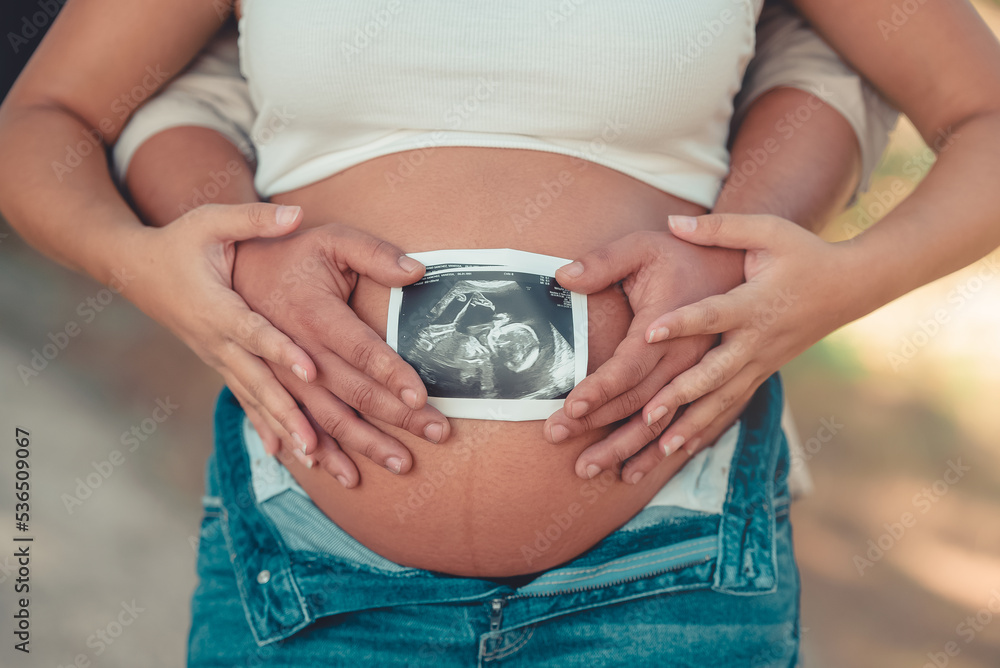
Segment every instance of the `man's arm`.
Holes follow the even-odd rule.
[[[733,141],[731,156],[731,169],[713,211],[717,213],[768,213],[792,220],[817,234],[830,219],[844,209],[856,189],[861,174],[861,153],[854,130],[840,113],[809,92],[793,88],[776,88],[757,98],[746,114]],[[793,117],[803,109],[809,109],[809,123],[793,134],[780,131],[789,115]]]
[[[887,142],[897,114],[796,15],[777,3],[767,5],[759,23],[757,56],[749,66],[734,116],[730,174],[713,211],[721,213],[769,213],[786,217],[815,232],[848,203],[857,189],[864,187]],[[584,478],[588,470],[606,470],[626,461],[621,478],[635,482],[665,456],[683,446],[692,451],[714,441],[742,410],[759,383],[750,385],[739,395],[719,397],[711,407],[706,403],[696,408],[712,414],[699,416],[706,427],[689,439],[665,439],[660,436],[676,414],[653,415],[649,400],[655,392],[640,377],[633,387],[589,387],[584,395],[575,391],[566,400],[588,402],[590,412],[576,419],[568,418],[568,410],[559,411],[547,421],[546,436],[559,424],[571,435],[632,416],[623,426],[581,454],[575,469]],[[595,255],[581,259],[587,271],[583,279],[560,274],[560,282],[574,290],[591,291],[630,273],[626,263],[648,269],[659,256],[638,242],[633,253],[623,246],[620,253]],[[616,356],[638,359],[651,377],[660,362],[649,358],[649,350],[640,346]],[[670,286],[670,276],[653,272],[641,272]],[[633,368],[635,362],[612,358],[608,363]],[[741,264],[742,254],[732,254],[726,261]],[[672,249],[685,245],[674,238],[666,244]],[[645,333],[646,327],[636,321],[633,327]],[[675,252],[664,248],[658,254],[665,255]],[[642,304],[632,304],[637,314]]]
[[[841,114],[806,91],[780,87],[753,100],[733,141],[732,169],[714,211],[718,213],[764,213],[788,217],[814,233],[845,206],[856,190],[861,169],[861,151],[853,128]],[[579,476],[587,478],[622,464],[621,479],[635,484],[666,456],[687,457],[716,440],[744,409],[760,383],[749,385],[740,394],[719,398],[719,402],[697,406],[700,423],[707,425],[689,439],[661,442],[657,440],[678,413],[657,414],[642,409],[662,388],[645,386],[619,393],[630,398],[616,403],[617,413],[603,408],[592,375],[589,393],[582,397],[575,389],[566,402],[581,400],[597,406],[581,418],[571,419],[564,409],[547,420],[546,435],[557,425],[566,427],[567,437],[631,416],[627,423],[583,452],[575,465]],[[623,238],[612,253],[593,253],[578,260],[585,268],[584,278],[556,274],[565,287],[586,293],[602,289],[629,272],[619,263],[630,263],[643,269],[635,272],[630,295],[649,294],[645,302],[631,302],[636,318],[631,329],[644,334],[648,322],[638,322],[658,294],[665,302],[677,293],[677,278],[667,274],[689,245],[665,231],[657,239]],[[670,365],[671,379],[701,361],[702,354],[678,367],[677,358],[685,356],[675,347],[663,346],[658,353],[643,340],[634,345],[644,353],[643,367],[653,369],[657,364]],[[778,129],[790,114],[794,116],[804,105],[812,111],[810,121],[790,137],[783,137]],[[729,251],[728,256],[717,256],[714,261],[737,267],[742,276],[743,252]],[[661,289],[643,287],[643,281],[662,283]],[[685,279],[699,283],[699,274],[688,272]],[[703,272],[724,270],[694,263]],[[621,346],[612,360],[623,355]],[[621,378],[624,374],[616,370],[611,375]]]
[[[730,173],[712,212],[719,213],[768,213],[788,219],[817,234],[867,185],[872,172],[880,159],[898,115],[869,84],[854,72],[807,26],[800,16],[779,3],[767,4],[758,27],[758,56],[750,65],[736,103]],[[755,384],[687,444],[691,453],[713,442],[736,417],[756,389]],[[805,466],[795,467],[789,483],[806,490],[810,485]],[[801,446],[793,424],[785,425],[793,457],[799,455]],[[763,162],[770,163],[767,169],[759,168]]]
[[[689,407],[660,439],[682,441],[699,433],[713,415],[724,411],[732,399],[764,379],[824,336],[915,288],[978,260],[1000,243],[1000,228],[995,224],[1000,197],[995,185],[1000,143],[1000,43],[969,3],[930,4],[896,37],[879,39],[878,32],[892,8],[890,0],[860,0],[833,5],[819,0],[796,0],[796,6],[811,17],[827,38],[905,112],[923,138],[938,154],[937,162],[916,189],[863,234],[842,243],[828,243],[780,217],[715,214],[696,219],[673,216],[669,222],[675,234],[695,244],[746,250],[745,286],[658,317],[645,331],[651,343],[714,333],[722,335],[723,344],[662,391],[646,410],[655,411]],[[773,308],[780,294],[802,295],[794,307]],[[774,313],[763,337],[757,314],[769,309]]]
[[[315,257],[301,253],[335,252],[337,244],[349,246],[351,241],[336,225],[308,232],[311,243],[294,243],[259,253],[263,246],[240,244],[235,259],[240,268],[258,266],[257,272],[240,271],[243,286],[249,273],[268,274],[267,299],[253,315],[257,320],[272,319],[280,309],[308,303],[310,311],[292,322],[322,316],[330,341],[317,342],[325,360],[337,355],[347,360],[369,347],[379,354],[358,357],[352,364],[368,377],[372,391],[363,393],[345,391],[343,374],[324,374],[322,364],[308,376],[322,388],[300,387],[276,379],[277,369],[260,363],[229,370],[243,382],[229,383],[270,453],[290,452],[308,466],[317,463],[348,487],[356,484],[359,472],[340,447],[362,453],[397,474],[409,470],[411,455],[401,443],[363,421],[339,396],[390,397],[363,412],[437,443],[448,438],[448,421],[425,402],[419,376],[333,295],[314,295],[308,300],[294,299],[307,282],[286,280],[301,273],[301,266],[329,267],[330,256]],[[113,151],[115,174],[128,190],[132,203],[150,226],[167,226],[187,211],[205,204],[236,204],[259,201],[253,182],[255,156],[250,141],[255,116],[246,83],[240,75],[235,31],[222,30],[182,76],[136,112]],[[337,441],[316,428],[317,450],[304,456],[298,444],[292,442],[271,394],[258,391],[280,381],[328,433],[338,433]],[[369,266],[380,282],[401,269],[393,257],[390,268]],[[305,328],[291,333],[314,343]],[[301,254],[297,259],[288,257],[293,251]]]
[[[185,126],[172,128],[154,135],[139,146],[132,157],[125,178],[125,186],[131,202],[146,224],[158,227],[165,226],[190,210],[205,204],[243,204],[261,201],[254,188],[252,167],[230,139],[215,130],[204,127]]]
[[[787,19],[765,11],[761,51],[772,65],[752,66],[737,117],[740,121],[732,144],[733,171],[725,185],[716,210],[732,212],[770,212],[794,219],[813,229],[848,201],[862,172],[864,138],[857,136],[859,127],[866,127],[859,80],[827,49],[817,57],[836,61],[818,68],[822,75],[811,79],[801,66],[790,67],[787,61],[802,57],[804,48],[814,53],[820,40],[799,22],[789,32]],[[161,174],[174,160],[191,160],[181,151],[158,153],[150,140],[141,150],[149,152],[149,180],[161,180],[157,192],[159,204],[144,196],[138,175],[142,165],[140,154],[129,171],[129,183],[139,207],[153,207],[149,217],[169,219],[178,202],[182,202],[209,172],[219,172],[235,154],[231,148],[227,157],[220,151],[214,168],[203,153],[195,170],[183,169],[175,191]],[[798,85],[821,91],[831,89],[840,95],[836,108],[805,91],[789,87]],[[861,119],[845,120],[844,110],[862,110]],[[732,252],[729,262],[741,270],[741,254]],[[597,426],[590,420],[576,423],[576,431]],[[622,419],[642,406],[621,404],[631,410],[610,420]],[[784,60],[785,65],[776,69],[772,63]],[[650,388],[644,402],[659,388]],[[704,271],[718,271],[720,267],[704,267]],[[173,148],[167,141],[160,148]],[[808,123],[798,120],[808,114]],[[640,430],[640,439],[650,433]],[[179,173],[170,167],[166,174]],[[776,24],[781,30],[767,30]]]
[[[244,204],[260,201],[253,184],[256,156],[250,137],[255,116],[248,88],[239,71],[238,32],[234,22],[229,21],[218,32],[185,71],[139,108],[123,129],[111,152],[113,173],[147,225],[162,227],[188,211],[204,204]]]
[[[827,220],[840,212],[851,196],[865,190],[888,142],[888,133],[895,125],[898,114],[873,87],[842,60],[793,9],[783,3],[767,1],[758,22],[756,55],[748,66],[741,91],[736,97],[731,137],[731,171],[713,211],[720,212],[768,212],[788,218],[813,231],[819,231]],[[767,169],[760,169],[764,161],[771,163]],[[856,167],[851,165],[852,156],[857,159]]]

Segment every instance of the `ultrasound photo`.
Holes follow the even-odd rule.
[[[420,282],[391,291],[387,342],[418,371],[428,390],[429,402],[449,417],[507,420],[544,419],[562,405],[562,400],[586,373],[587,345],[586,297],[559,287],[552,274],[569,260],[505,249],[499,250],[437,251],[411,254],[427,266],[427,273]]]

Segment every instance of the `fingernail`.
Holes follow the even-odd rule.
[[[589,479],[592,479],[601,473],[601,467],[595,464],[591,464],[586,467],[586,472]]]
[[[661,341],[666,339],[669,335],[669,329],[664,327],[660,327],[655,329],[650,332],[646,342],[653,343]]]
[[[663,447],[665,455],[669,455],[673,453],[684,444],[685,439],[681,436],[677,435],[672,437],[669,442],[665,445]]]
[[[561,271],[570,277],[574,278],[580,276],[584,271],[584,267],[581,263],[577,262],[572,262],[572,263],[561,268]]]
[[[403,255],[398,258],[398,263],[401,268],[408,273],[415,271],[421,267],[421,263],[405,255]]]
[[[667,411],[667,406],[658,406],[657,408],[650,412],[647,418],[647,426],[650,426],[661,419],[666,415]]]
[[[276,221],[279,226],[288,226],[294,223],[301,209],[299,206],[291,206],[279,205],[276,211]]]
[[[550,430],[550,438],[553,443],[558,443],[563,441],[570,436],[569,430],[563,425],[555,425]]]
[[[425,427],[424,432],[425,438],[435,444],[439,443],[443,435],[444,427],[441,423],[431,423]]]
[[[697,226],[697,221],[694,217],[673,215],[674,216],[668,216],[668,223],[671,228],[683,232],[691,232],[695,230]]]
[[[294,374],[304,382],[308,383],[309,381],[308,375],[305,369],[301,366],[297,364],[293,364],[291,368]]]
[[[635,472],[630,478],[630,484],[636,484],[643,478],[644,474],[641,472]]]
[[[385,465],[388,470],[395,474],[399,474],[403,463],[401,459],[397,457],[390,457],[385,460]]]
[[[687,443],[683,446],[688,455],[693,456],[696,452],[697,449],[700,444],[701,440],[696,438],[691,441]]]
[[[589,403],[582,401],[575,401],[571,406],[571,415],[575,420],[583,416],[588,412],[589,408]]]
[[[297,433],[292,434],[293,441],[298,449],[301,450],[302,454],[306,454],[307,446],[303,438]]]
[[[341,475],[337,475],[336,478],[345,488],[349,488],[349,483],[347,479],[343,476]]]
[[[314,462],[312,458],[308,457],[297,449],[292,452],[298,461],[309,469],[313,468]]]
[[[417,408],[417,394],[414,390],[410,389],[404,389],[401,393],[401,398],[404,404],[406,404],[410,408],[416,410]]]

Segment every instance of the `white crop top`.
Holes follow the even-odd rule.
[[[475,146],[524,149],[570,154],[610,167],[685,200],[711,208],[728,169],[727,141],[735,96],[754,50],[755,26],[763,0],[633,0],[579,3],[568,0],[510,0],[503,2],[424,0],[390,0],[378,3],[337,0],[244,0],[240,31],[240,63],[258,114],[253,130],[257,152],[256,188],[265,197],[311,184],[376,156],[436,146]]]

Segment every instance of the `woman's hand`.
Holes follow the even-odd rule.
[[[300,208],[259,203],[242,205],[205,205],[189,212],[162,228],[140,228],[130,252],[138,278],[127,290],[128,297],[144,311],[173,332],[204,361],[218,371],[246,411],[272,455],[278,452],[278,435],[300,448],[314,449],[318,440],[310,423],[262,360],[274,362],[308,383],[315,380],[317,372],[311,357],[263,318],[253,312],[231,288],[236,242],[257,237],[277,237],[297,229],[302,217]]]
[[[721,344],[709,351],[698,364],[673,379],[641,411],[647,421],[657,422],[673,417],[681,406],[687,406],[658,440],[666,455],[683,446],[691,455],[711,442],[705,435],[717,436],[764,381],[779,368],[831,332],[863,314],[865,280],[849,253],[853,242],[830,243],[791,222],[775,216],[714,214],[693,218],[672,215],[669,226],[675,235],[693,244],[746,250],[744,269],[746,282],[725,294],[710,297],[656,317],[645,332],[650,345],[686,337],[722,333]],[[644,456],[631,470],[644,473],[655,465],[657,457]]]
[[[611,358],[574,388],[561,409],[552,415],[545,424],[545,434],[550,442],[557,443],[569,437],[628,418],[625,424],[584,451],[576,463],[577,474],[584,478],[592,477],[604,470],[614,469],[659,436],[667,424],[666,418],[649,425],[638,411],[675,376],[695,364],[715,342],[715,336],[690,337],[653,344],[647,343],[647,331],[655,319],[664,313],[708,296],[723,293],[742,281],[742,253],[732,250],[699,247],[681,240],[666,232],[649,231],[630,234],[600,249],[587,254],[557,272],[556,278],[565,288],[588,294],[600,291],[621,280],[634,316],[626,337],[619,345]],[[634,482],[631,460],[622,471],[623,480]]]
[[[358,230],[339,224],[326,224],[277,239],[255,239],[239,244],[233,275],[235,289],[248,304],[300,344],[315,359],[318,376],[315,383],[306,383],[283,366],[268,360],[281,384],[308,410],[321,432],[330,435],[339,446],[359,453],[394,473],[406,473],[412,465],[412,454],[400,442],[361,417],[358,413],[400,428],[435,443],[444,441],[451,431],[448,421],[439,411],[426,404],[427,392],[418,374],[367,325],[361,321],[347,303],[360,273],[390,288],[411,284],[423,276],[424,267],[394,246]],[[348,488],[357,483],[358,473],[351,459],[323,436],[320,442],[332,445],[315,456],[326,470],[337,475]],[[313,463],[312,450],[308,449],[307,465]]]

